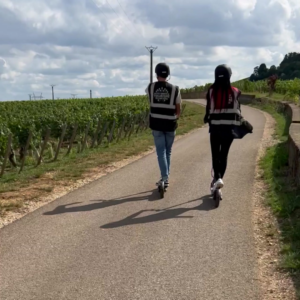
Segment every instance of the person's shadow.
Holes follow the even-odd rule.
[[[42,215],[53,215],[67,213],[81,212],[92,211],[98,209],[102,209],[104,208],[129,202],[142,201],[148,200],[149,201],[155,201],[160,199],[159,192],[158,194],[157,189],[153,190],[140,193],[127,196],[120,198],[108,200],[90,200],[95,203],[93,203],[80,206],[72,206],[83,202],[76,202],[57,206],[54,210],[46,212]],[[151,192],[151,194],[148,193]]]
[[[177,218],[194,218],[191,216],[182,216],[185,212],[196,210],[202,210],[207,211],[215,209],[214,203],[210,195],[207,195],[201,198],[192,200],[160,210],[151,209],[149,210],[142,210],[131,215],[119,221],[114,222],[110,223],[100,226],[100,228],[109,229],[126,226],[130,225],[143,224],[147,223],[160,221]],[[184,207],[178,208],[173,208],[181,205],[193,202],[200,201],[198,200],[202,200],[201,204],[193,207],[185,208]],[[155,212],[157,213],[141,217],[136,217],[144,212]]]

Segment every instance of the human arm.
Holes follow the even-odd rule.
[[[178,86],[178,94],[176,98],[175,104],[176,108],[176,114],[177,118],[179,118],[181,113],[181,108],[182,100],[180,90]]]
[[[241,97],[241,92],[239,89],[237,99],[238,104],[238,108],[240,111],[241,113],[241,105],[239,99],[240,95]]]
[[[206,113],[204,117],[204,123],[208,123],[209,122],[210,108],[210,99],[209,90],[206,95],[207,104],[206,105]]]
[[[150,85],[149,83],[145,90],[146,96],[148,97],[149,105],[151,101],[150,102],[150,98],[149,89]]]

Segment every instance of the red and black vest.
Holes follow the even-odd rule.
[[[229,104],[224,108],[224,101],[225,95],[222,95],[222,91],[218,91],[216,99],[214,99],[214,93],[212,88],[209,89],[207,96],[209,103],[208,102],[209,108],[209,112],[208,110],[209,115],[210,125],[211,128],[218,127],[231,127],[231,125],[241,125],[241,115],[240,104],[238,100],[241,93],[236,87],[232,87],[234,97],[232,100],[232,96],[230,90],[228,90]]]

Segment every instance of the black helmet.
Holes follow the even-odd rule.
[[[230,79],[232,74],[232,71],[230,67],[226,64],[222,64],[222,65],[217,66],[215,70],[215,79],[222,77],[224,77]]]
[[[158,76],[163,78],[167,78],[170,74],[170,70],[169,66],[165,63],[158,63],[155,68],[155,72],[157,75]]]

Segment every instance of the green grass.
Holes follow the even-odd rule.
[[[273,93],[270,97],[268,93],[251,92],[246,92],[243,94],[255,95],[257,99],[258,98],[266,98],[274,100],[283,101],[284,101],[284,95],[276,93]],[[286,99],[287,102],[290,99]]]
[[[287,96],[277,93],[273,93],[270,97],[268,93],[251,92],[247,92],[243,93],[242,91],[242,94],[255,95],[257,99],[258,98],[264,98],[272,100],[281,101],[286,101],[295,104],[300,105],[299,99],[297,98],[292,98],[286,95]]]
[[[267,184],[266,197],[267,204],[269,205],[277,218],[280,227],[282,246],[281,252],[282,256],[281,264],[281,268],[289,272],[292,276],[298,295],[298,299],[300,299],[300,189],[295,186],[288,175],[288,151],[287,144],[290,120],[274,105],[268,104],[264,105],[254,106],[271,114],[276,119],[276,130],[274,138],[279,142],[267,150],[265,156],[261,159],[260,164],[263,170],[263,178]]]
[[[127,138],[116,143],[113,142],[109,145],[103,146],[96,148],[86,150],[82,153],[77,154],[73,153],[52,163],[44,163],[37,167],[27,167],[19,174],[16,172],[7,172],[0,180],[0,216],[5,214],[6,211],[13,211],[23,207],[23,200],[16,200],[12,197],[4,197],[4,194],[8,192],[17,195],[20,189],[29,187],[35,184],[34,195],[50,192],[55,185],[62,181],[73,181],[81,178],[83,174],[96,167],[102,166],[139,154],[148,150],[153,146],[153,138],[149,129],[132,136],[128,142]],[[195,103],[186,102],[185,110],[183,115],[180,119],[178,128],[176,132],[177,136],[182,135],[202,126],[205,112],[205,108]],[[45,177],[45,173],[53,172],[52,178]],[[36,201],[36,195],[32,199],[26,200]],[[40,182],[44,184],[39,186],[35,186]]]

